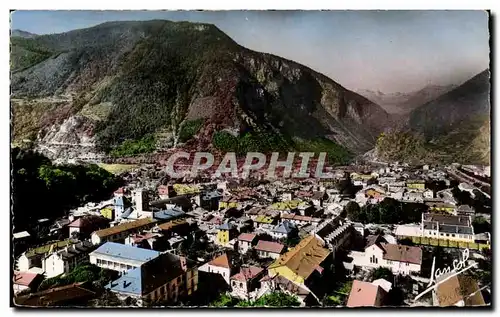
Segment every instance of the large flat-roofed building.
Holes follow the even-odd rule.
[[[468,242],[474,242],[474,233],[471,218],[470,216],[457,216],[428,213],[422,214],[421,232],[424,237],[433,238],[437,238],[449,240]]]
[[[159,256],[160,252],[112,242],[107,242],[101,246],[90,254],[90,263],[94,264],[100,267],[117,271],[125,272],[131,269],[139,267],[145,263]]]

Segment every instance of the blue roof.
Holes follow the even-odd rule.
[[[113,242],[107,242],[91,253],[95,253],[118,257],[135,261],[146,262],[150,260],[159,256],[160,252],[152,250],[122,244]]]
[[[272,231],[280,233],[288,234],[293,231],[297,227],[293,223],[286,220],[285,220],[278,226]]]
[[[125,211],[121,214],[121,218],[128,218],[132,212],[132,208],[130,207],[129,207],[128,208],[124,210]]]
[[[172,219],[177,218],[185,214],[183,211],[177,208],[171,208],[173,209],[162,210],[154,213],[154,218],[157,219],[168,220]]]
[[[106,285],[105,288],[110,289],[117,292],[123,292],[135,294],[142,295],[142,280],[141,267],[137,267],[128,271],[123,275],[116,280]]]

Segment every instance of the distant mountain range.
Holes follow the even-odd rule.
[[[457,87],[456,85],[441,86],[437,85],[429,85],[419,90],[411,92],[384,93],[379,91],[365,90],[357,90],[357,93],[376,103],[389,113],[398,115],[407,114],[418,107],[431,101],[451,90]]]
[[[37,34],[35,34],[21,30],[17,29],[15,29],[11,31],[11,37],[17,37],[28,38],[32,38],[37,36]]]
[[[459,86],[411,111],[408,115],[404,126],[378,140],[377,147],[378,153],[382,158],[396,160],[407,160],[468,163],[475,164],[490,164],[491,148],[491,141],[490,120],[491,116],[490,95],[490,70],[485,70]]]
[[[149,142],[154,139],[157,148],[186,147],[208,150],[214,148],[229,150],[271,150],[275,149],[326,150],[342,162],[346,156],[362,153],[374,147],[377,136],[387,127],[390,119],[388,113],[377,104],[349,90],[322,74],[295,62],[273,55],[252,51],[239,45],[215,26],[208,24],[154,20],[142,22],[109,22],[94,27],[58,34],[30,37],[26,32],[16,31],[11,39],[12,99],[14,113],[13,122],[13,135],[15,140],[29,139],[48,144],[89,144],[106,153],[120,148],[119,153],[140,153],[151,149]]]

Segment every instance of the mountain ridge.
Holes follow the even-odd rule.
[[[279,136],[286,144],[312,140],[325,139],[342,146],[354,153],[360,153],[373,147],[377,136],[386,126],[390,116],[382,108],[362,96],[348,90],[326,76],[306,66],[271,54],[261,53],[242,47],[212,24],[153,20],[144,22],[108,22],[94,27],[51,35],[42,35],[17,44],[37,51],[36,63],[23,65],[21,59],[13,73],[12,90],[14,100],[45,99],[55,98],[64,105],[52,109],[56,122],[51,125],[36,123],[36,140],[43,140],[49,130],[57,129],[71,117],[78,116],[72,123],[78,135],[78,124],[85,126],[84,136],[105,150],[115,147],[128,139],[138,140],[162,130],[166,140],[162,147],[177,147],[180,130],[192,120],[205,120],[200,128],[186,143],[200,149],[211,148],[213,135],[225,129],[233,129],[237,135],[268,133]],[[15,108],[22,111],[23,107],[18,104]]]

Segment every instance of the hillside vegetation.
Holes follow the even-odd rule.
[[[12,77],[12,94],[15,99],[38,101],[49,97],[70,98],[71,111],[60,112],[58,122],[34,122],[24,119],[20,127],[15,117],[13,129],[15,135],[24,135],[27,130],[40,141],[52,127],[73,116],[83,116],[93,122],[93,129],[87,133],[99,150],[118,156],[148,151],[153,147],[136,145],[151,136],[161,141],[159,146],[170,147],[180,143],[206,150],[227,129],[235,132],[239,152],[249,149],[285,149],[289,149],[290,140],[301,139],[300,147],[308,148],[303,144],[312,141],[310,147],[325,147],[324,139],[329,139],[327,147],[333,156],[344,157],[346,152],[359,154],[374,147],[376,136],[387,127],[388,114],[376,104],[346,89],[325,76],[299,64],[273,55],[255,52],[240,46],[215,26],[207,24],[153,20],[141,22],[109,22],[90,28],[58,34],[12,39],[12,59],[22,59]],[[34,54],[31,58],[22,57],[21,50],[28,50]],[[13,115],[27,113],[22,106]],[[45,113],[37,113],[37,117],[45,117]],[[47,111],[55,111],[48,106]]]

